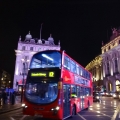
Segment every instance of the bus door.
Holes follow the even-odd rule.
[[[70,95],[70,85],[64,84],[63,87],[63,95],[64,93],[63,100],[63,116],[64,118],[70,116],[70,106],[71,108],[70,104],[71,106]]]
[[[81,104],[81,110],[85,109],[84,108],[84,96],[85,98],[84,93],[84,88],[82,87],[80,87],[80,92]]]

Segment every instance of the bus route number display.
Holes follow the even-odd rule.
[[[55,77],[55,72],[39,72],[33,73],[32,71],[31,76],[34,77]]]

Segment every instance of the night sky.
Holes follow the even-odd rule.
[[[79,0],[82,2],[74,1],[74,2],[69,0],[63,1],[56,1],[58,2],[52,1],[52,2],[44,0],[44,1],[40,0],[40,2],[34,0],[33,2],[29,1],[23,2],[18,2],[20,1],[14,2],[9,1],[7,2],[0,2],[0,68],[5,70],[9,72],[13,77],[15,65],[15,51],[14,51],[17,47],[18,40],[20,35],[21,35],[23,41],[25,39],[25,35],[30,31],[33,38],[40,38],[40,26],[43,22],[42,31],[42,39],[47,39],[51,33],[53,37],[56,45],[60,39],[61,43],[61,49],[66,51],[69,55],[84,67],[92,60],[98,55],[101,54],[101,45],[102,41],[107,44],[112,33],[111,28],[116,27],[116,28],[120,26],[120,3],[114,0],[110,1],[111,0],[91,0],[85,1],[87,0]]]

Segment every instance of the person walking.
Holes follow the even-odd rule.
[[[16,104],[15,103],[15,92],[13,92],[11,98],[12,98],[11,101],[12,105]]]
[[[6,104],[7,98],[7,94],[5,90],[2,95],[3,100],[3,104]]]

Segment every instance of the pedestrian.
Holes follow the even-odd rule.
[[[3,104],[6,104],[7,98],[7,94],[5,90],[2,95],[3,100]]]
[[[11,102],[13,106],[15,103],[15,91],[14,93],[13,91],[12,95],[11,99],[12,97]]]
[[[10,101],[12,104],[12,92],[10,92]]]

